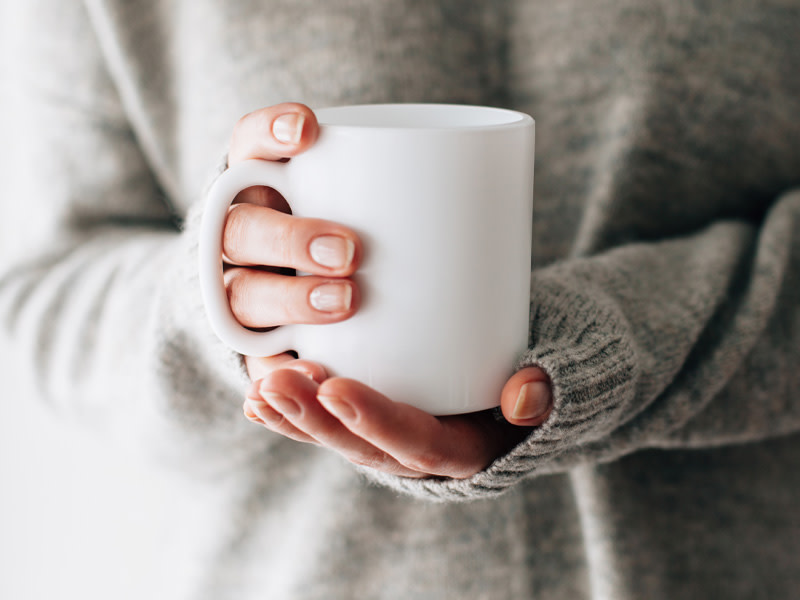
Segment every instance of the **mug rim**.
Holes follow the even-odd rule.
[[[321,127],[332,129],[355,129],[365,131],[456,131],[461,132],[512,129],[534,124],[534,119],[528,114],[507,108],[465,104],[430,103],[378,103],[327,107],[313,110]]]

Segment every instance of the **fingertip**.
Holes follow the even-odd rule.
[[[317,139],[319,132],[318,122],[312,110],[304,104],[288,102],[275,105],[254,111],[242,117],[235,126],[231,138],[228,159],[230,165],[250,159],[276,160],[293,157],[309,148]]]
[[[503,415],[508,422],[520,426],[535,426],[540,425],[549,417],[553,404],[552,386],[547,374],[537,367],[527,367],[514,374],[505,385],[501,398],[501,406]]]
[[[246,399],[260,399],[260,389],[262,378],[253,378],[246,393]]]
[[[298,370],[282,367],[267,374],[260,381],[258,389],[260,396],[272,394],[281,394],[291,396],[296,396],[308,393],[311,386],[316,387],[316,383],[304,373]]]
[[[314,113],[307,105],[296,103],[284,103],[272,107],[273,120],[270,126],[270,130],[274,139],[286,152],[285,156],[289,157],[304,151],[317,140],[319,129],[318,122]]]
[[[253,411],[252,406],[252,402],[246,401],[243,405],[243,413],[246,418],[251,421],[260,424],[264,424],[262,419]]]
[[[304,105],[301,105],[303,109],[304,119],[304,124],[298,144],[298,151],[304,151],[316,142],[319,135],[319,124],[315,114],[311,109]]]
[[[249,376],[252,381],[259,380],[272,371],[280,367],[289,362],[296,360],[296,358],[287,352],[272,356],[266,357],[244,356],[244,363]]]
[[[286,364],[281,368],[290,369],[297,371],[309,379],[317,383],[321,383],[328,378],[328,374],[325,368],[320,364],[309,361],[299,359]]]

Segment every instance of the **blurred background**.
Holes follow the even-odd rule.
[[[205,510],[213,510],[206,500],[202,505],[175,486],[168,475],[129,456],[73,423],[63,420],[32,400],[26,391],[9,387],[10,376],[1,377],[0,391],[0,600],[44,600],[49,598],[123,600],[154,598],[151,587],[157,582],[168,589],[171,578],[192,563],[189,557],[177,555],[170,542],[201,526]],[[0,357],[0,375],[12,373],[14,357]],[[181,593],[175,589],[175,595],[157,597],[178,598]]]

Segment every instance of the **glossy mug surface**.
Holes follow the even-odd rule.
[[[301,358],[322,363],[331,375],[359,379],[395,401],[408,403],[436,415],[465,413],[494,407],[520,353],[528,346],[529,299],[534,150],[534,120],[528,115],[504,109],[457,105],[398,104],[339,107],[315,111],[320,124],[320,137],[311,149],[288,162],[247,161],[231,167],[218,178],[209,193],[200,236],[200,277],[203,296],[212,329],[223,341],[242,354],[263,357],[294,349]],[[291,324],[260,333],[241,327],[230,311],[222,280],[221,237],[228,207],[238,192],[254,185],[273,186],[287,199],[295,216],[333,220],[354,229],[363,242],[363,260],[355,277],[363,299],[357,314],[340,324]]]

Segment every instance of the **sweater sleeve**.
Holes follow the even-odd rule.
[[[580,464],[606,462],[644,448],[702,448],[764,439],[800,430],[800,286],[800,189],[777,197],[759,222],[719,221],[680,239],[625,245],[591,257],[563,261],[533,272],[531,302],[531,344],[518,366],[538,365],[551,376],[555,406],[548,420],[512,451],[475,476],[465,480],[413,480],[368,473],[369,477],[408,493],[432,500],[466,500],[497,495],[524,479],[541,474],[563,471]]]
[[[198,202],[186,217],[173,211],[175,188],[156,153],[147,151],[147,141],[129,121],[131,107],[122,103],[82,3],[33,1],[4,6],[8,34],[3,41],[2,143],[8,152],[0,167],[0,355],[9,371],[14,400],[27,403],[35,398],[128,446],[148,449],[165,462],[200,471],[227,467],[266,442],[241,416],[241,401],[247,380],[240,356],[225,348],[209,331],[202,306],[196,272]]]

